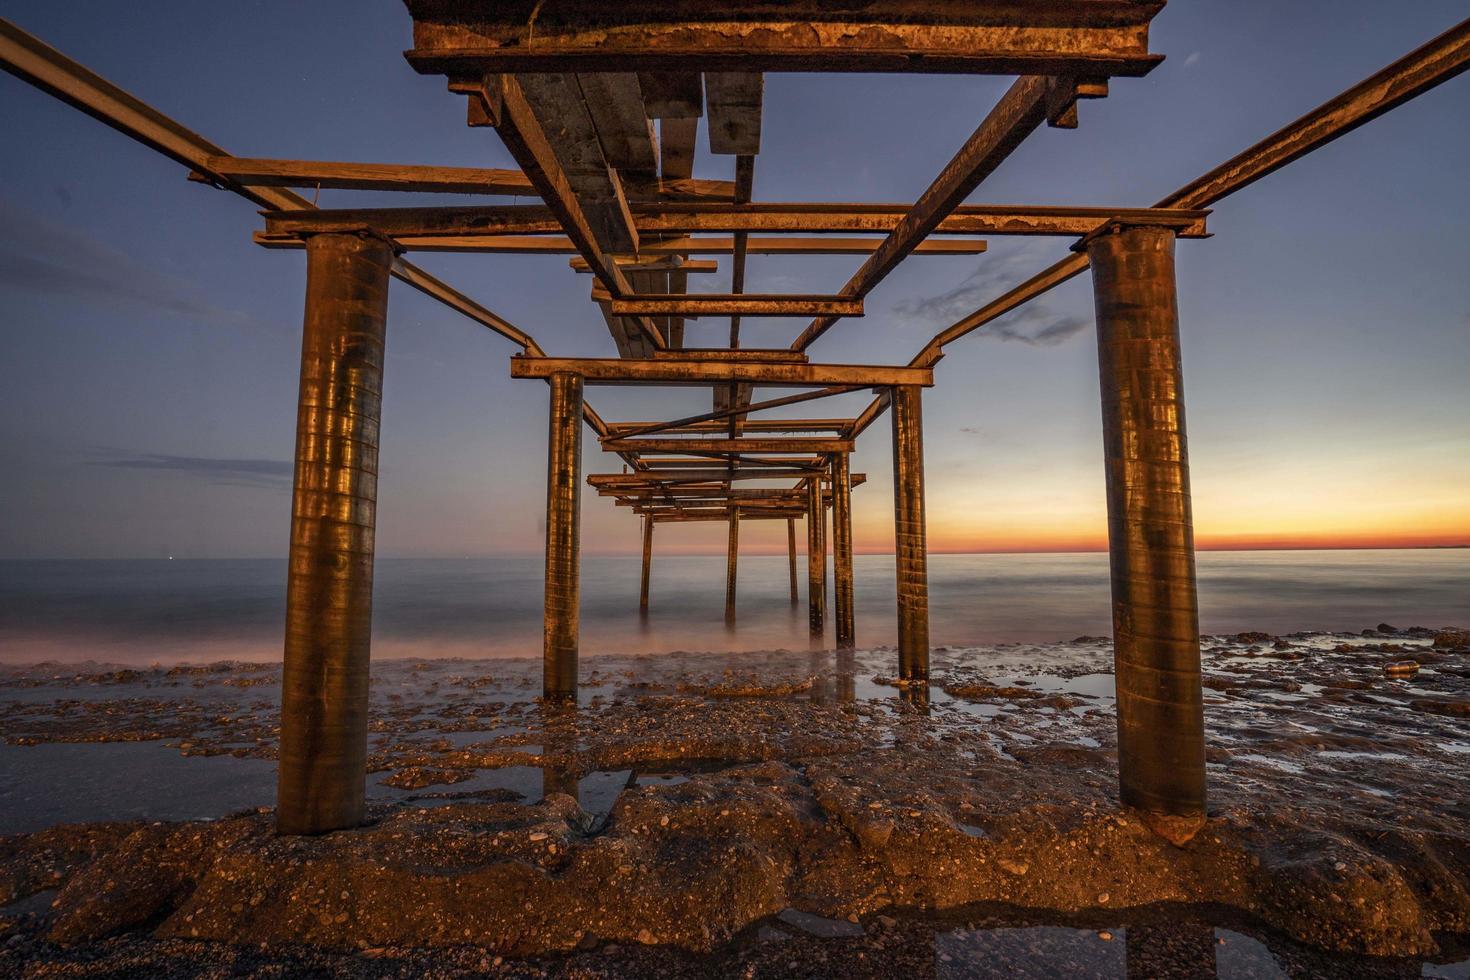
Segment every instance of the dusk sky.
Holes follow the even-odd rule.
[[[251,244],[260,221],[246,200],[186,181],[183,168],[6,74],[0,94],[0,557],[276,557],[286,553],[305,258]],[[1470,543],[1470,76],[1459,77],[1215,206],[1210,239],[1178,243],[1179,289],[1197,541],[1201,547],[1413,545]],[[0,0],[0,13],[230,152],[243,156],[513,167],[493,130],[466,128],[464,101],[405,63],[411,21],[399,1],[210,4]],[[1464,18],[1465,0],[1173,1],[1154,22],[1151,47],[1168,59],[1145,79],[1114,79],[1109,99],[1082,103],[1080,129],[1039,131],[970,198],[971,203],[1146,206]],[[929,544],[932,551],[1099,550],[1107,541],[1091,284],[1086,274],[950,348],[924,401]],[[545,505],[546,385],[508,378],[512,344],[395,281],[390,296],[377,534],[380,557],[540,553]],[[913,202],[1012,81],[993,77],[768,75],[756,199]],[[936,332],[1065,254],[1068,240],[994,238],[982,257],[912,257],[868,298],[866,318],[842,321],[811,349],[814,360],[903,364]],[[567,257],[419,255],[416,262],[528,331],[552,354],[613,356],[613,342]],[[851,465],[869,479],[852,497],[857,551],[892,550],[891,442],[886,418],[863,435]],[[860,257],[752,257],[750,292],[836,292]],[[609,420],[666,418],[708,410],[707,392],[589,390],[589,401]],[[631,553],[639,542],[635,517],[588,493],[582,506],[585,552]],[[722,551],[724,525],[660,528],[659,551]],[[742,332],[747,346],[786,346],[804,321],[750,320]],[[425,197],[324,190],[321,205],[430,203]],[[784,527],[759,521],[741,532],[744,551],[784,550]],[[729,179],[734,158],[709,156],[703,131],[695,176]],[[869,399],[848,395],[791,414],[854,415]],[[723,344],[727,319],[690,323],[690,345]],[[618,469],[587,434],[584,472]],[[718,273],[696,287],[727,292],[728,258]]]

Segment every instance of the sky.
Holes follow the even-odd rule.
[[[244,199],[188,182],[181,167],[8,75],[0,76],[0,462],[0,557],[281,557],[286,549],[305,259],[251,244],[260,221]],[[1210,239],[1178,243],[1178,282],[1197,542],[1201,548],[1410,546],[1470,543],[1470,180],[1470,74],[1451,81],[1215,206]],[[411,21],[397,0],[232,3],[0,0],[1,14],[232,153],[242,156],[513,167],[493,131],[464,126],[464,100],[406,65]],[[1168,59],[1145,79],[1114,79],[1108,99],[1082,103],[1080,129],[1039,131],[974,193],[969,203],[1146,206],[1464,18],[1464,0],[1232,0],[1173,0],[1154,22],[1151,47]],[[933,552],[1098,550],[1106,546],[1100,414],[1090,280],[1085,274],[951,347],[923,399],[929,547]],[[546,386],[508,378],[511,343],[396,282],[390,292],[377,537],[380,557],[539,554],[544,542]],[[768,75],[757,200],[914,201],[1011,81],[957,76]],[[845,320],[812,347],[814,360],[903,364],[936,332],[1065,254],[1068,240],[994,238],[984,256],[911,258],[868,298],[866,318]],[[612,356],[612,340],[566,257],[420,255],[415,261],[526,330],[554,355]],[[869,478],[853,495],[855,548],[862,553],[892,551],[891,441],[886,418],[861,438],[851,466]],[[746,284],[751,292],[836,292],[860,262],[858,257],[752,257]],[[666,418],[708,410],[708,393],[590,389],[590,401],[609,420]],[[585,492],[582,548],[592,555],[636,552],[636,518]],[[721,552],[723,524],[661,529],[660,551]],[[746,346],[786,346],[803,321],[746,320]],[[758,521],[741,531],[745,553],[784,550],[784,526]],[[320,205],[430,203],[423,197],[323,190]],[[702,134],[695,176],[729,179],[734,158],[709,156]],[[690,324],[690,345],[722,344],[727,320]],[[583,472],[617,469],[588,434]],[[855,415],[867,396],[820,402],[822,415]],[[728,291],[728,261],[699,288]]]

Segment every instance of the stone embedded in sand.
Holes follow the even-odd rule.
[[[1470,630],[1454,628],[1439,631],[1434,635],[1433,646],[1439,648],[1470,648]]]

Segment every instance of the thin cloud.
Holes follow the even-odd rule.
[[[265,325],[245,312],[225,309],[202,298],[193,283],[161,273],[85,233],[43,217],[0,198],[0,286],[51,296],[81,299],[114,309],[120,306],[149,311],[161,311],[206,324],[236,327],[259,327]]]
[[[1028,267],[1035,262],[1029,255],[1019,255],[1002,262],[983,263],[977,271],[953,289],[935,296],[912,298],[895,304],[892,311],[909,325],[933,328],[948,326],[971,314],[1020,280],[1012,268],[1022,264]],[[1087,328],[1089,321],[1077,316],[1058,314],[1044,302],[1033,301],[980,327],[975,334],[1040,347],[1058,346]]]
[[[289,460],[238,458],[222,458],[157,454],[137,454],[113,457],[109,459],[89,461],[88,465],[110,468],[167,471],[198,477],[218,484],[282,489],[290,485],[294,464]]]
[[[1192,67],[1199,63],[1201,59],[1201,52],[1196,50],[1187,55],[1183,61],[1183,66],[1187,68]]]

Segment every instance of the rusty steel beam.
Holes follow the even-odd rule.
[[[727,570],[727,581],[725,607],[725,618],[728,623],[733,623],[736,615],[736,602],[738,563],[738,539],[740,515],[738,508],[731,507],[728,513]]]
[[[705,452],[690,451],[677,458],[656,457],[642,460],[643,472],[651,472],[657,469],[675,469],[721,465],[732,465],[736,467],[772,467],[779,468],[802,467],[825,467],[825,460],[819,457],[779,457],[765,458],[733,453]]]
[[[649,606],[653,530],[653,520],[649,517],[645,517],[643,521],[642,536],[642,560],[640,594],[640,612],[644,615],[648,614]]]
[[[619,431],[620,436],[627,437],[673,431],[707,423],[711,423],[737,415],[744,416],[754,412],[847,393],[859,389],[849,386],[834,386],[811,392],[796,394],[733,408],[717,410],[666,422],[643,424]]]
[[[859,317],[864,315],[863,300],[836,296],[789,294],[784,295],[716,294],[692,294],[672,295],[640,294],[624,299],[613,299],[610,304],[615,315],[681,316],[690,317],[726,315],[780,317],[828,316]]]
[[[704,77],[706,92],[709,146],[711,154],[753,156],[760,152],[764,78],[760,72],[737,71],[733,72],[708,72]]]
[[[609,438],[602,441],[602,450],[610,452],[629,452],[654,454],[715,453],[809,454],[853,451],[854,444],[852,440],[817,437],[755,438],[698,438],[684,437],[660,439],[641,437],[637,438]]]
[[[822,636],[825,629],[826,607],[826,575],[825,510],[820,476],[815,476],[807,482],[807,505],[806,509],[807,531],[809,632],[813,636]]]
[[[1023,142],[1047,117],[1049,80],[1041,76],[1027,76],[1016,81],[874,253],[866,260],[841,291],[845,296],[862,297],[874,288]],[[837,322],[838,317],[827,315],[813,320],[792,345],[793,350],[804,350]]]
[[[219,176],[246,187],[278,187],[509,196],[536,195],[536,189],[521,170],[507,169],[238,157],[223,155],[209,158],[205,169],[191,172],[191,178],[211,182]],[[628,200],[644,202],[696,202],[729,203],[735,201],[735,185],[732,181],[691,179],[663,181],[629,176],[622,181]]]
[[[579,564],[581,429],[583,382],[578,375],[562,372],[549,377],[550,396],[548,454],[544,632],[543,697],[548,700],[575,700],[577,691],[580,587]]]
[[[578,255],[578,248],[566,236],[505,235],[437,236],[422,237],[395,235],[395,244],[403,251],[424,252],[550,255]],[[747,240],[746,253],[765,255],[871,255],[881,244],[881,239],[847,238],[751,238]],[[734,255],[737,251],[736,239],[727,237],[681,237],[660,241],[641,241],[640,254],[644,256],[684,255]],[[979,255],[987,251],[987,241],[974,239],[932,239],[919,244],[911,254],[931,256]],[[297,235],[270,235],[256,231],[253,241],[262,247],[276,249],[299,249],[303,245]],[[614,256],[609,260],[622,264],[623,256]]]
[[[895,387],[891,393],[893,436],[893,456],[899,679],[901,683],[927,685],[929,673],[929,631],[921,401],[921,391],[916,386]]]
[[[679,470],[665,470],[654,473],[639,472],[624,474],[595,474],[588,477],[589,484],[596,487],[721,483],[731,481],[796,479],[806,478],[821,471],[816,467],[793,467],[785,469],[751,469],[745,470],[710,467]]]
[[[391,247],[384,239],[330,234],[309,242],[296,441],[281,710],[277,827],[284,834],[312,834],[353,827],[364,820],[375,519],[383,362]]]
[[[494,125],[504,144],[557,218],[565,235],[572,241],[595,275],[613,295],[620,296],[632,292],[631,286],[616,263],[609,258],[606,250],[620,242],[637,250],[636,232],[631,232],[632,242],[623,241],[627,236],[611,231],[612,225],[604,221],[600,235],[589,221],[572,181],[519,82],[512,76],[498,76],[493,81]],[[646,316],[633,320],[652,348],[659,349],[668,346],[661,332]],[[607,219],[616,212],[621,189],[610,170],[611,188],[601,214]]]
[[[707,513],[671,512],[664,514],[650,515],[655,523],[701,523],[724,522],[729,520],[724,510],[716,512]],[[743,515],[741,519],[746,521],[755,520],[787,520],[792,516],[783,513]]]
[[[585,358],[558,358],[517,355],[511,358],[512,378],[546,378],[561,371],[581,375],[589,385],[629,385],[700,386],[733,382],[746,382],[760,386],[851,387],[877,387],[895,385],[933,386],[932,370],[881,366],[768,362],[733,360],[727,362],[707,361],[637,360]]]
[[[602,131],[594,117],[579,75],[568,73],[538,73],[501,79],[501,119],[508,113],[504,101],[518,97],[506,93],[514,85],[540,126],[539,138],[545,139],[598,244],[604,251],[614,253],[637,253],[639,236],[633,225],[616,160],[605,152]],[[656,177],[653,161],[650,128],[641,111],[631,114],[644,124],[645,177]],[[636,88],[636,75],[607,73],[603,75],[632,80]],[[619,148],[626,154],[630,141],[618,141]]]
[[[713,361],[726,362],[731,360],[805,363],[809,361],[809,357],[803,353],[791,351],[785,348],[751,348],[735,349],[715,347],[699,348],[687,347],[679,350],[655,352],[654,359],[673,361]]]
[[[838,649],[852,649],[855,645],[854,588],[851,517],[851,490],[849,457],[846,452],[832,456],[831,469],[832,490],[831,494],[834,584],[834,610],[836,645]]]
[[[1044,4],[1020,4],[1006,0],[956,0],[926,4],[894,0],[858,4],[746,2],[711,4],[701,0],[634,0],[612,4],[545,4],[522,0],[489,4],[450,0],[406,0],[414,21],[413,48],[404,55],[419,73],[478,76],[487,72],[624,71],[653,72],[924,72],[1018,74],[1072,74],[1093,77],[1146,75],[1162,58],[1148,51],[1148,27],[1163,3],[1122,0],[1051,0]]]
[[[752,432],[842,432],[853,422],[851,418],[818,418],[814,419],[747,419],[743,424],[744,430]],[[655,427],[660,431],[669,434],[709,434],[725,431],[725,426],[717,419],[702,422],[673,426],[660,422],[620,422],[607,424],[608,434],[617,437],[630,437],[635,433]]]
[[[640,256],[615,256],[614,261],[627,272],[678,272],[686,275],[690,273],[701,274],[718,272],[719,264],[712,260],[691,260],[679,255],[644,254]],[[591,271],[584,260],[579,257],[570,260],[570,267],[580,273],[587,273]]]
[[[689,235],[726,232],[777,234],[889,234],[895,231],[912,206],[897,204],[803,204],[758,202],[749,204],[689,203],[658,205],[629,205],[639,232]],[[1121,208],[997,205],[962,205],[940,218],[926,234],[963,235],[1079,237],[1094,231],[1107,220],[1122,219],[1144,224],[1156,222],[1182,228],[1181,237],[1207,238],[1208,210],[1171,208]],[[528,213],[519,229],[502,218],[501,223],[522,233],[533,233],[545,226],[533,223],[536,216]],[[462,221],[486,223],[490,215],[465,214]]]
[[[790,601],[794,607],[799,602],[796,545],[795,518],[788,518],[786,522],[787,528],[788,559],[789,571]]]
[[[756,203],[681,203],[629,204],[631,220],[638,234],[669,236],[726,232],[777,234],[893,234],[915,206],[901,204],[760,202]],[[534,204],[503,204],[322,209],[308,212],[267,213],[266,238],[369,228],[398,239],[413,241],[426,238],[464,239],[561,234],[563,225],[551,207]],[[998,205],[962,205],[938,216],[925,235],[1002,235],[1079,237],[1092,233],[1112,219],[1138,225],[1159,224],[1178,229],[1182,237],[1207,237],[1208,210],[1179,208],[1119,208]],[[738,256],[740,238],[736,236],[731,247]],[[585,259],[573,267],[589,269]],[[617,263],[624,266],[628,260],[618,255]]]
[[[1165,228],[1124,228],[1089,241],[1096,306],[1108,511],[1121,801],[1167,819],[1175,835],[1191,836],[1205,821],[1205,756],[1198,610],[1172,234]]]

